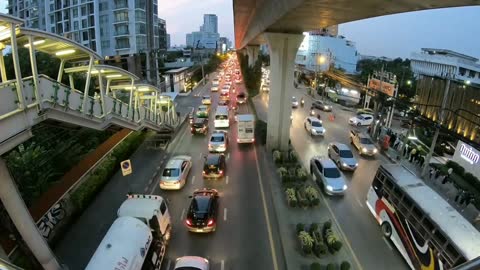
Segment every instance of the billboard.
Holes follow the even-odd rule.
[[[394,95],[394,91],[395,87],[394,84],[393,84],[386,82],[382,82],[378,79],[370,78],[368,82],[368,87],[369,89],[381,92],[387,95],[392,97]]]
[[[461,165],[465,170],[466,172],[470,172],[478,178],[480,178],[480,152],[476,149],[464,142],[459,140],[452,159],[454,161]]]

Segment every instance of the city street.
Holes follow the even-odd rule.
[[[344,172],[347,182],[348,188],[344,197],[336,198],[326,197],[330,209],[333,213],[356,257],[363,269],[408,269],[408,267],[394,246],[382,237],[380,228],[365,204],[366,194],[378,166],[382,164],[390,163],[383,155],[377,154],[375,158],[359,157],[357,150],[350,145],[349,131],[352,127],[348,123],[348,119],[355,114],[353,109],[345,108],[337,104],[332,105],[335,115],[335,119],[332,123],[328,118],[329,112],[316,111],[320,113],[326,132],[325,137],[312,137],[305,131],[303,122],[309,112],[312,99],[307,95],[306,89],[295,89],[291,92],[299,101],[303,95],[305,102],[305,106],[292,109],[293,119],[290,134],[292,143],[305,167],[309,169],[309,159],[314,156],[327,156],[327,149],[328,143],[336,141],[350,146],[355,157],[359,161],[359,166],[355,172]],[[268,93],[261,93],[257,103],[257,111],[259,115],[267,115],[265,110],[268,106]]]

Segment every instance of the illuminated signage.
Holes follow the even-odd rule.
[[[460,156],[465,160],[471,164],[473,165],[474,164],[479,163],[480,159],[480,153],[471,147],[463,143],[461,143],[460,148]]]
[[[390,96],[393,96],[394,92],[394,85],[390,83],[386,82],[382,82],[378,79],[372,79],[374,78],[370,79],[368,83],[368,87],[369,89],[379,91]]]

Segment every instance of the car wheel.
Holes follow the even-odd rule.
[[[357,126],[361,126],[361,125],[360,121],[358,124],[357,122]]]
[[[381,224],[381,229],[383,234],[385,238],[390,239],[392,232],[392,228],[389,222],[385,221]]]

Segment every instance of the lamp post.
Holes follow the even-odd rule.
[[[439,135],[440,128],[442,124],[444,121],[445,113],[445,109],[448,97],[450,86],[451,79],[454,79],[453,68],[450,68],[449,70],[444,77],[447,81],[446,80],[446,85],[444,90],[444,94],[439,114],[439,122],[435,124],[435,128],[436,128],[434,136],[428,153],[426,158],[425,159],[425,164],[422,170],[422,176],[426,176],[431,159],[433,155],[435,146]]]

